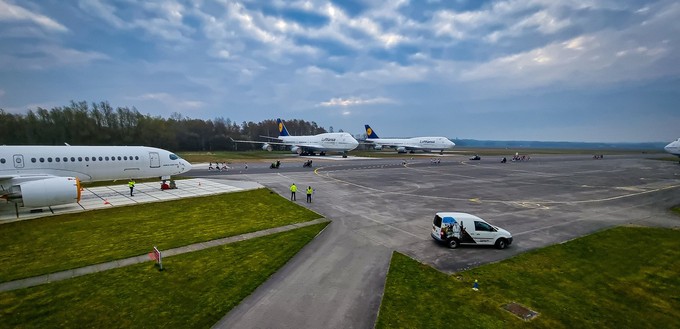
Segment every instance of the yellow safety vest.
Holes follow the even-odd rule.
[[[290,188],[291,192],[296,192],[297,190],[297,189],[296,185],[292,185]]]
[[[134,187],[135,186],[135,182],[134,181],[130,181],[128,184],[129,187]]]
[[[306,192],[308,195],[313,193],[313,189],[312,188],[308,188],[306,191]]]

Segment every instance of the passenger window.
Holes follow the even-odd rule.
[[[0,163],[5,164],[6,162],[6,161],[3,157],[1,160],[0,158]],[[33,162],[35,162],[34,160]]]
[[[117,159],[119,161],[121,161],[122,157],[121,159],[121,156],[118,156]]]
[[[78,157],[78,161],[81,162],[83,161],[83,158],[82,157]]]
[[[75,157],[72,157],[70,158],[71,162],[75,162],[75,160],[76,162]]]
[[[85,157],[85,161],[88,161],[89,163],[89,157]]]
[[[126,161],[129,159],[127,158],[129,157],[125,156],[122,158]]]
[[[98,159],[99,161],[103,161],[103,157],[99,157]]]
[[[65,162],[68,162],[68,158],[67,157],[63,157],[63,159],[61,159]]]
[[[52,158],[50,157],[48,157],[47,160],[50,164],[52,162]]]
[[[39,160],[42,164],[43,162],[44,164],[45,160],[44,158],[40,158]]]
[[[478,231],[489,231],[489,232],[493,231],[493,230],[490,225],[487,224],[483,222],[475,221],[475,230]]]
[[[60,158],[56,157],[55,160],[56,162],[60,162],[61,161]]]
[[[37,161],[37,159],[35,158],[31,158],[31,162],[33,163],[36,163]],[[0,162],[2,163],[5,163],[5,160],[3,159],[2,158]]]
[[[109,157],[107,155],[105,158],[106,161],[109,161]]]
[[[139,160],[139,157],[137,156],[135,156],[135,160]]]

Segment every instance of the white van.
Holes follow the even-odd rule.
[[[499,249],[503,249],[511,244],[513,240],[512,236],[508,231],[490,224],[478,217],[470,214],[458,212],[437,212],[434,218],[431,235],[435,240],[445,243],[451,248],[456,248],[461,244],[495,245]]]

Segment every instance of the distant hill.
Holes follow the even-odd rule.
[[[534,141],[501,141],[485,140],[463,139],[452,139],[457,147],[486,148],[525,148],[548,149],[578,149],[607,150],[638,150],[661,151],[667,143],[663,142],[633,143],[609,143],[587,142],[556,142]]]

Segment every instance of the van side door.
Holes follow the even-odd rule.
[[[484,244],[489,245],[494,243],[497,235],[496,230],[492,226],[485,222],[481,221],[474,221],[474,233],[472,233],[473,238],[475,239],[478,244]]]

